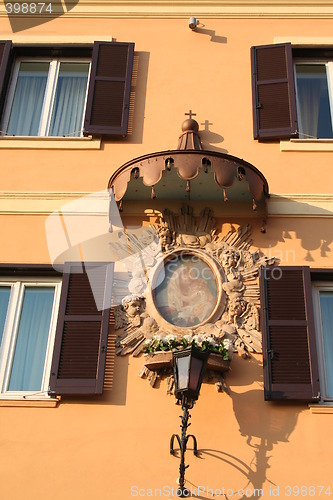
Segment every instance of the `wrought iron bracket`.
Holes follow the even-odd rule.
[[[185,453],[187,449],[188,440],[192,437],[193,443],[193,452],[195,456],[198,456],[197,441],[193,434],[186,435],[187,429],[191,424],[188,422],[190,417],[189,413],[189,409],[193,409],[193,402],[189,402],[185,399],[183,399],[182,402],[183,415],[181,417],[181,437],[177,434],[172,434],[170,441],[170,454],[175,456],[174,445],[174,440],[176,439],[178,443],[180,451],[179,481],[179,487],[177,495],[180,497],[189,497],[189,490],[185,486],[185,470],[190,466],[185,464]]]

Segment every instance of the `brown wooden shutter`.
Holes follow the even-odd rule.
[[[128,122],[132,73],[134,50],[134,43],[102,42],[94,42],[91,73],[88,93],[86,114],[84,126],[84,135],[95,134],[106,136],[126,136],[128,128]]]
[[[68,394],[72,395],[79,394],[84,395],[101,394],[103,390],[107,340],[108,336],[113,275],[113,264],[86,263],[82,269],[80,263],[66,263],[64,270],[59,311],[50,381],[50,394]],[[98,310],[95,300],[97,297],[99,305],[104,304],[103,310]]]
[[[273,45],[252,47],[251,50],[252,74],[253,113],[254,139],[268,139],[289,138],[293,136],[297,136],[298,125],[297,124],[296,101],[292,55],[291,43]]]
[[[7,82],[9,75],[10,68],[9,65],[12,43],[11,41],[0,41],[0,114],[2,113],[4,104]]]
[[[269,400],[286,399],[313,401],[319,400],[319,380],[312,301],[310,271],[308,267],[277,267],[275,268],[262,268],[261,277],[261,295],[264,371],[265,399]]]

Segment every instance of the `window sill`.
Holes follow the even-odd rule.
[[[0,137],[0,149],[35,149],[72,150],[99,150],[101,146],[101,139],[92,138],[91,136],[74,138],[68,137],[39,137],[23,136],[19,137],[9,136],[4,137]]]
[[[11,399],[0,399],[0,407],[35,407],[45,408],[56,407],[60,401],[60,399],[54,398],[48,398],[35,400],[31,399]]]
[[[312,414],[333,414],[333,405],[325,404],[319,404],[317,405],[309,405],[310,410]]]
[[[291,139],[287,141],[280,141],[280,151],[287,152],[285,151],[306,152],[333,152],[333,139]]]

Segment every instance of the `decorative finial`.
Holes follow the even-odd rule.
[[[184,115],[189,117],[183,122],[182,127],[182,134],[179,139],[178,149],[183,150],[201,150],[202,148],[200,140],[198,133],[199,129],[199,123],[191,117],[197,115],[191,109]]]

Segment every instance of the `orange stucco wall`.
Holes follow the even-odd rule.
[[[89,35],[109,34],[118,41],[134,41],[138,65],[132,133],[124,140],[102,143],[101,150],[17,150],[0,148],[0,193],[31,192],[49,192],[72,193],[92,192],[106,189],[111,174],[122,164],[145,153],[175,148],[185,112],[192,108],[199,123],[204,148],[233,154],[255,165],[267,178],[271,194],[325,194],[331,192],[332,152],[281,152],[278,143],[263,144],[253,140],[252,125],[250,46],[273,43],[275,36],[329,37],[332,33],[332,19],[199,19],[204,25],[202,32],[190,32],[187,19],[71,19],[66,16],[24,31],[24,36]],[[154,390],[138,376],[143,360],[123,357],[115,360],[113,389],[99,398],[83,399],[64,398],[57,408],[0,407],[0,497],[4,500],[91,500],[128,500],[134,497],[160,497],[158,488],[163,488],[161,498],[171,498],[178,474],[179,460],[169,455],[169,440],[172,433],[179,432],[180,409],[166,393],[165,380]],[[226,380],[230,393],[217,393],[214,384],[204,384],[199,401],[192,412],[192,431],[196,435],[201,455],[197,459],[188,451],[186,477],[192,487],[203,486],[199,498],[212,498],[206,490],[229,489],[228,498],[240,498],[239,489],[245,489],[243,498],[259,496],[254,490],[263,488],[262,497],[302,496],[295,488],[289,496],[289,486],[307,487],[308,496],[327,498],[329,485],[333,496],[332,467],[333,414],[313,414],[307,405],[264,403],[261,355],[255,355],[248,361],[236,356]],[[269,217],[266,234],[260,233],[260,221],[253,221],[253,245],[268,255],[275,255],[286,265],[309,265],[315,267],[333,267],[332,250],[332,217],[328,214],[308,217],[296,215]],[[1,236],[0,263],[45,263],[50,262],[44,228],[47,213],[36,214],[20,205],[19,213],[2,211],[0,218]],[[0,39],[9,39],[13,36],[8,20],[3,16],[0,20]],[[236,224],[248,222],[244,219],[218,220],[217,227],[226,233],[232,222]]]

